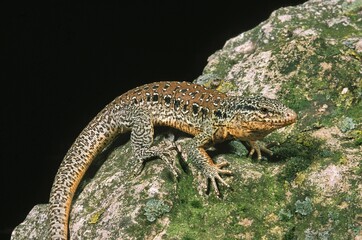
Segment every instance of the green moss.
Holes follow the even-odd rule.
[[[297,70],[298,64],[300,61],[300,59],[294,59],[292,60],[288,60],[283,62],[282,60],[282,64],[283,64],[280,68],[280,73],[284,75],[288,74],[296,70]]]
[[[231,59],[226,55],[224,56],[222,55],[218,57],[218,63],[212,67],[214,68],[212,72],[206,71],[203,72],[203,74],[213,74],[219,76],[220,76],[221,79],[225,78],[225,77],[231,68],[231,67],[237,63],[237,59]]]
[[[194,208],[198,209],[202,209],[203,205],[202,207],[202,204],[200,200],[195,200],[191,201],[190,205]]]
[[[360,75],[360,55],[354,51],[355,41],[349,47],[343,40],[333,44],[328,43],[323,35],[312,42],[304,43],[302,39],[297,39],[292,47],[288,41],[286,47],[274,53],[279,60],[273,68],[277,67],[282,74],[291,74],[289,81],[284,84],[280,93],[282,98],[286,100],[287,105],[299,113],[305,115],[309,115],[313,118],[317,117],[321,118],[320,114],[306,114],[316,110],[316,107],[326,104],[328,107],[326,114],[332,114],[335,109],[339,112],[339,116],[347,111],[358,112],[353,115],[362,116],[361,96],[362,88],[362,82],[361,78],[355,77]],[[280,54],[294,57],[289,58],[279,57]],[[301,45],[304,46],[303,50],[297,48]],[[332,32],[339,32],[334,30]]]
[[[206,199],[199,196],[192,185],[192,176],[188,175],[182,178],[178,185],[179,199],[175,202],[174,209],[170,215],[171,221],[168,231],[168,238],[187,239],[238,239],[243,234],[249,233],[254,239],[260,239],[266,236],[273,238],[294,239],[299,236],[305,238],[322,238],[327,236],[334,239],[343,239],[357,233],[360,229],[353,218],[358,214],[357,195],[353,193],[358,186],[351,185],[351,193],[338,195],[327,205],[320,203],[312,203],[314,199],[319,197],[319,193],[313,189],[304,187],[304,180],[297,187],[291,188],[289,183],[281,183],[278,175],[271,174],[268,169],[275,164],[284,164],[286,169],[294,165],[295,169],[289,170],[295,174],[290,176],[296,177],[302,175],[301,171],[308,171],[308,167],[318,158],[330,163],[333,159],[334,152],[323,148],[323,142],[313,138],[305,133],[293,139],[289,139],[279,147],[276,156],[288,158],[285,160],[262,162],[261,165],[256,163],[250,165],[250,160],[234,155],[226,155],[228,161],[232,164],[244,164],[248,167],[244,170],[249,172],[249,168],[255,168],[264,173],[258,179],[245,182],[242,173],[234,174],[232,185],[237,191],[221,189],[225,196],[221,201],[214,197],[213,193]],[[279,233],[271,232],[271,229],[282,229]],[[288,200],[287,193],[291,191],[292,198]],[[294,155],[298,157],[298,161],[293,161]],[[346,209],[342,209],[345,203],[349,205]],[[303,158],[309,159],[306,163]],[[213,229],[209,226],[218,226]]]
[[[300,88],[297,86],[291,87],[293,86],[287,86],[287,85],[283,87],[282,92],[286,93],[283,99],[285,99],[285,104],[292,109],[297,112],[303,111],[311,108],[311,101],[307,99],[304,92],[302,88]]]
[[[362,130],[355,130],[351,132],[349,136],[353,139],[354,139],[354,143],[357,147],[358,146],[362,145]]]
[[[274,154],[271,159],[274,161],[285,161],[284,167],[282,171],[278,174],[278,178],[280,182],[288,181],[289,182],[294,180],[300,172],[306,170],[320,155],[322,147],[322,141],[318,139],[314,138],[307,134],[299,134],[294,138],[290,138],[285,142],[274,150]]]
[[[318,218],[314,218],[312,219],[315,223],[316,232],[320,232],[324,226],[328,226],[331,239],[342,239],[346,235],[346,231],[349,231],[350,236],[356,236],[356,226],[358,230],[358,226],[355,218],[360,210],[358,206],[354,206],[353,202],[358,201],[353,194],[348,194],[344,193],[336,196],[334,201],[330,204],[324,206],[320,205],[316,206],[318,213]]]
[[[304,239],[312,238],[313,239],[323,239],[322,236],[329,236],[329,239],[352,239],[358,234],[361,229],[359,222],[358,217],[362,212],[359,206],[359,200],[360,196],[357,184],[356,185],[352,184],[348,192],[344,192],[332,195],[334,197],[328,197],[322,196],[326,200],[316,202],[311,199],[321,199],[320,192],[319,192],[309,188],[301,188],[299,187],[292,190],[293,193],[292,204],[287,205],[279,211],[278,217],[290,225],[284,237],[286,239],[294,239],[297,237]],[[294,213],[294,217],[291,217],[291,213]]]
[[[181,179],[179,183],[179,198],[174,207],[174,211],[171,212],[171,223],[168,230],[168,238],[177,237],[183,239],[237,239],[240,234],[246,232],[250,231],[256,239],[268,234],[270,226],[279,225],[278,220],[273,221],[267,220],[272,216],[276,217],[280,209],[279,204],[285,201],[285,193],[283,187],[272,175],[267,173],[263,175],[256,181],[251,181],[247,184],[242,184],[243,180],[238,180],[239,173],[233,180],[233,188],[239,190],[235,191],[228,189],[221,189],[224,194],[224,199],[221,200],[214,197],[213,191],[207,199],[200,197],[191,186],[192,184],[192,177],[188,176]],[[228,155],[229,162],[240,161],[239,157],[232,157]],[[250,226],[242,223],[250,221]],[[210,228],[210,226],[218,226],[214,228]]]
[[[309,167],[312,162],[312,159],[306,159],[298,157],[292,157],[288,159],[283,170],[279,175],[279,180],[282,182],[286,181],[290,182],[294,180],[297,176],[298,173],[305,170]]]
[[[218,230],[216,229],[212,229],[208,230],[204,222],[208,221],[212,222],[212,217],[209,208],[205,208],[205,204],[202,200],[198,198],[197,194],[192,186],[192,177],[188,175],[184,177],[180,180],[178,188],[179,190],[179,198],[177,202],[175,202],[175,211],[171,213],[172,220],[168,230],[168,234],[170,238],[178,236],[176,237],[183,239],[196,239],[206,235],[207,236],[210,230]],[[213,201],[210,201],[210,205],[213,207],[214,206]]]

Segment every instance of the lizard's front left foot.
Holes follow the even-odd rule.
[[[224,179],[222,178],[221,178],[220,174],[225,175],[232,175],[232,171],[223,169],[222,168],[229,165],[229,163],[225,161],[217,164],[209,165],[206,167],[205,168],[204,176],[206,176],[208,183],[210,182],[214,190],[217,197],[219,198],[222,196],[221,195],[218,184],[216,183],[218,182],[227,187],[228,188],[230,188],[230,185],[226,183]],[[205,185],[208,186],[208,185],[209,184]]]

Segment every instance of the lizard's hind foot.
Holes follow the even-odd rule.
[[[177,162],[177,157],[178,153],[174,144],[174,143],[168,140],[164,140],[159,144],[157,146],[159,150],[159,156],[161,159],[161,160],[165,162],[168,168],[172,174],[175,180],[176,180],[180,177],[179,176],[181,173],[179,169],[176,164]]]
[[[136,152],[136,158],[138,158],[138,162],[139,162],[138,166],[136,166],[134,171],[135,175],[139,175],[142,171],[145,165],[145,164],[148,160],[156,158],[160,158],[165,163],[175,179],[178,179],[180,172],[176,165],[177,156],[178,152],[174,149],[176,149],[172,141],[165,140],[154,146],[153,146],[148,149],[144,151],[142,151]]]

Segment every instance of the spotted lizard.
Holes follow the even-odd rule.
[[[137,162],[138,169],[142,169],[146,160],[157,157],[166,163],[172,173],[177,176],[178,172],[169,156],[173,146],[167,146],[166,142],[162,142],[157,145],[153,145],[154,126],[166,126],[180,130],[192,136],[184,145],[182,151],[186,151],[191,162],[211,183],[216,195],[220,195],[217,182],[223,185],[229,186],[220,175],[231,174],[230,170],[222,169],[228,164],[225,162],[217,164],[210,158],[205,149],[216,143],[231,139],[237,139],[248,142],[251,148],[249,155],[255,155],[260,160],[262,151],[270,152],[269,150],[258,145],[256,141],[262,139],[271,132],[295,122],[297,117],[295,112],[277,101],[259,96],[255,97],[245,98],[238,96],[230,96],[212,89],[208,89],[203,86],[187,82],[165,82],[147,84],[133,89],[116,98],[103,109],[86,127],[77,138],[66,154],[58,170],[51,191],[49,212],[50,224],[49,239],[66,240],[68,236],[68,222],[73,196],[82,178],[95,157],[118,135],[130,131],[130,137],[134,158]]]

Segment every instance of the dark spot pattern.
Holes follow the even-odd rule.
[[[174,108],[177,112],[179,110],[180,106],[181,102],[180,104],[180,99],[175,99],[174,102]]]
[[[199,109],[199,105],[195,103],[193,103],[192,108],[193,114],[196,115],[198,114]]]
[[[169,95],[165,95],[167,96],[164,96],[165,105],[168,106],[170,106],[171,102],[171,96]]]
[[[149,102],[151,101],[151,96],[148,92],[146,95],[146,101]]]
[[[210,111],[206,108],[201,108],[202,118],[202,120],[205,120],[209,112]]]
[[[220,110],[216,110],[215,112],[214,110],[214,115],[218,118],[222,118],[223,115],[221,111]]]

